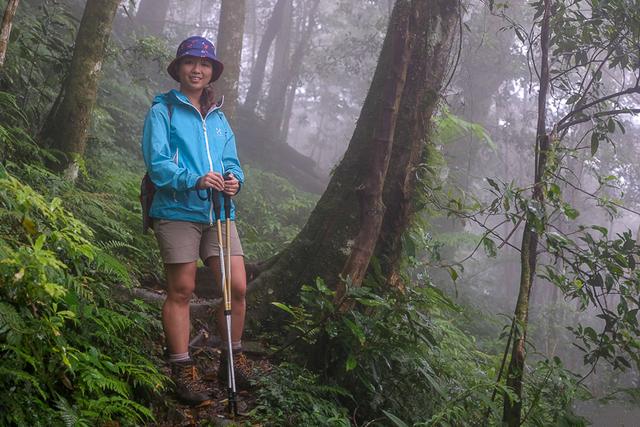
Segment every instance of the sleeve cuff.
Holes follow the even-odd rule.
[[[187,181],[187,186],[188,190],[195,190],[197,183],[200,178],[200,176],[193,174],[190,173],[188,176]]]

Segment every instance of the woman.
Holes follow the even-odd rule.
[[[162,311],[162,320],[177,397],[185,403],[195,405],[209,399],[211,395],[195,375],[194,364],[190,357],[188,349],[190,327],[189,304],[195,285],[197,257],[213,270],[216,278],[220,279],[219,253],[212,202],[202,195],[208,190],[222,199],[222,193],[231,196],[237,195],[245,177],[238,161],[234,135],[219,105],[213,105],[209,85],[220,77],[224,66],[216,57],[213,44],[203,37],[194,36],[186,39],[179,45],[176,57],[168,66],[167,71],[180,85],[178,90],[172,90],[155,98],[145,120],[142,142],[142,150],[148,173],[157,190],[150,211],[167,278],[167,295]],[[246,276],[242,248],[235,225],[235,210],[232,202],[231,213],[231,248],[224,248],[231,251],[232,287],[232,336],[236,382],[239,389],[248,385],[248,366],[241,352],[241,342],[245,313]],[[223,308],[218,309],[218,327],[222,337],[226,337]],[[219,376],[226,380],[226,361],[223,350]],[[222,221],[226,219],[222,210]]]

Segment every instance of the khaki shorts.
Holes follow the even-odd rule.
[[[164,264],[185,263],[197,261],[198,255],[204,263],[211,256],[219,256],[219,250],[216,225],[212,226],[205,224],[192,222],[155,219],[153,228],[160,250]],[[244,256],[235,221],[230,221],[231,251],[231,256]],[[226,225],[223,221],[222,225],[223,247],[227,256],[226,237]]]

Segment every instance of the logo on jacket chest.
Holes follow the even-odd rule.
[[[216,135],[218,136],[222,136],[223,134],[223,132],[221,128],[216,128]]]

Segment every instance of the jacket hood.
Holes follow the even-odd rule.
[[[173,89],[168,92],[155,96],[152,102],[152,106],[160,103],[165,105],[174,104],[190,104],[188,97],[181,92],[175,89]],[[221,108],[225,99],[223,95],[211,108]]]
[[[168,92],[155,96],[152,102],[152,106],[160,103],[166,105],[170,104],[189,103],[189,101],[187,97],[176,89],[173,89]]]

